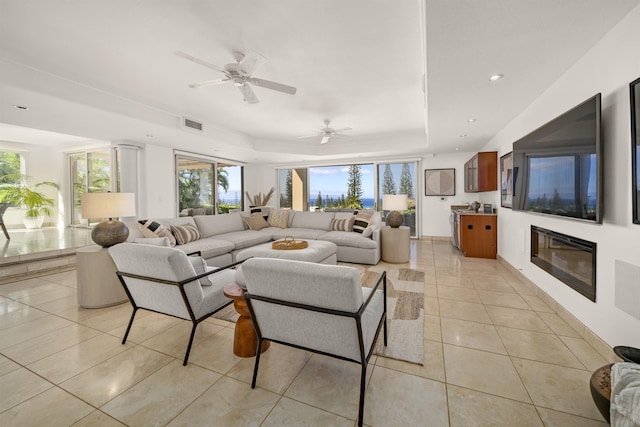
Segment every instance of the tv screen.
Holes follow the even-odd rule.
[[[601,223],[603,211],[602,206],[602,178],[601,95],[598,94],[515,142],[513,146],[513,198],[512,209],[554,215]]]

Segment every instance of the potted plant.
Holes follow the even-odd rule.
[[[45,215],[50,217],[51,213],[50,208],[54,206],[54,199],[46,196],[45,192],[39,191],[39,187],[48,186],[59,190],[58,184],[51,182],[45,181],[37,183],[31,186],[27,184],[26,176],[12,174],[1,178],[4,183],[0,184],[0,201],[12,203],[15,206],[26,206],[27,210],[23,221],[26,228],[40,228],[43,223]],[[13,179],[13,183],[6,182]]]

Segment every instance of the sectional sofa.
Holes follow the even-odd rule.
[[[376,265],[380,259],[381,244],[380,239],[381,216],[379,212],[328,212],[285,211],[287,218],[282,222],[282,210],[272,209],[270,215],[280,215],[279,226],[273,226],[274,221],[269,221],[270,217],[264,220],[267,226],[259,227],[254,224],[262,219],[248,213],[242,212],[214,215],[199,215],[186,217],[144,220],[142,226],[137,221],[124,221],[129,229],[128,242],[170,245],[175,238],[170,231],[173,225],[174,234],[178,237],[175,247],[188,253],[199,253],[209,266],[223,266],[236,261],[236,253],[246,248],[291,236],[297,239],[330,241],[337,245],[337,261],[344,262]],[[353,224],[353,218],[361,218],[371,215],[362,232],[345,231],[345,224]],[[187,236],[182,235],[185,229]]]

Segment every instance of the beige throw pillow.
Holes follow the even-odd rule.
[[[347,218],[335,218],[331,220],[330,229],[332,231],[345,231],[349,232],[353,231],[354,222],[356,217],[355,216],[351,216]]]
[[[264,228],[269,227],[269,225],[262,215],[261,213],[256,213],[248,217],[242,217],[244,221],[251,230],[260,230]]]
[[[177,244],[182,245],[194,241],[201,239],[201,234],[195,225],[191,224],[186,224],[181,226],[177,226],[171,225],[170,227],[171,231],[176,238]]]
[[[282,229],[288,228],[289,214],[289,210],[276,209],[272,209],[269,215],[268,220],[268,225],[274,227],[278,227]]]
[[[155,221],[151,220],[139,220],[138,225],[139,229],[144,236],[153,238],[158,237],[167,237],[172,247],[176,245],[176,240],[172,233],[163,225]]]

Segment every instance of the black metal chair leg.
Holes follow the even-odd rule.
[[[1,224],[0,222],[0,227],[1,227],[7,240],[10,240],[10,236],[3,222]]]
[[[133,321],[138,309],[137,307],[134,307],[133,311],[128,324],[125,334],[122,341],[122,344],[125,344],[126,341],[129,333],[132,326]]]
[[[384,345],[386,348],[387,344],[387,335],[388,337],[387,328],[387,320],[386,315],[385,313],[383,323],[384,321],[383,327],[384,341]]]
[[[363,362],[362,369],[360,385],[359,411],[358,418],[358,426],[361,427],[363,426],[363,413],[364,409],[365,387],[367,364]]]
[[[194,322],[189,341],[185,356],[183,363],[183,367],[187,365],[190,352],[194,338],[197,326],[197,323]]]
[[[255,361],[253,377],[251,387],[253,390],[255,387],[256,382],[257,378],[257,375],[259,364],[261,353],[262,342],[262,338],[259,338],[256,353],[256,361]]]

